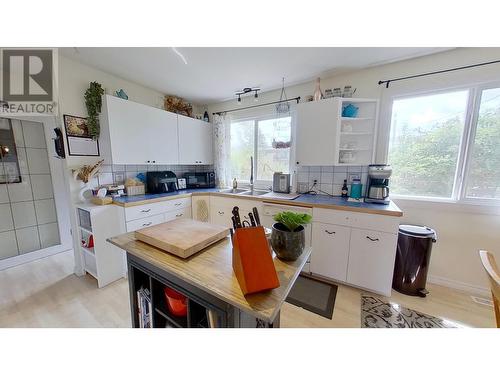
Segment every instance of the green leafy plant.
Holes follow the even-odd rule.
[[[88,89],[86,91],[84,97],[88,115],[87,121],[87,125],[89,130],[89,134],[94,138],[98,138],[100,133],[99,119],[98,116],[101,111],[102,103],[102,95],[104,94],[104,90],[101,85],[97,82],[91,82]]]
[[[302,225],[308,224],[312,221],[312,216],[308,214],[304,214],[287,211],[283,211],[273,216],[274,220],[284,225],[290,232],[294,232],[298,227]]]

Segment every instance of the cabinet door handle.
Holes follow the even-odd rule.
[[[151,222],[146,223],[142,224],[143,227],[149,226],[153,223]]]
[[[329,231],[325,229],[325,231],[326,233],[332,235],[330,234],[334,234],[337,232],[333,231]]]
[[[176,203],[173,205],[178,206],[182,205],[182,203]]]
[[[151,211],[151,209],[146,209],[144,210],[145,209],[141,210],[141,212],[146,213]]]
[[[224,211],[218,211],[219,216],[220,215],[223,215],[224,213]]]
[[[365,237],[371,241],[379,241],[379,239],[377,238],[372,238],[369,236],[367,236]]]
[[[174,216],[179,217],[183,216],[183,214],[177,214]]]

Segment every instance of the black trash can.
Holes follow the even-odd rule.
[[[404,294],[408,295],[424,297],[428,294],[426,287],[427,276],[431,255],[432,245],[436,240],[436,232],[432,229],[424,226],[408,225],[400,225],[399,229],[397,249],[396,255],[392,286],[395,290]]]

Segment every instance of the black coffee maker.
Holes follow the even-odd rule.
[[[176,191],[178,190],[177,179],[176,174],[170,171],[154,171],[146,173],[146,181],[147,193],[152,194],[156,194]]]

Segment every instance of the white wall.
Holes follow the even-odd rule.
[[[489,210],[456,204],[431,203],[413,202],[399,200],[395,201],[404,211],[403,223],[424,224],[434,228],[438,234],[438,241],[434,246],[429,275],[432,281],[486,294],[487,282],[477,254],[478,249],[486,249],[493,252],[500,261],[500,210],[494,208]],[[429,90],[463,85],[481,82],[500,81],[500,64],[492,65],[443,74],[392,83],[388,90],[382,85],[378,85],[378,81],[382,80],[500,59],[500,48],[461,48],[437,54],[366,69],[351,73],[330,77],[322,77],[321,85],[322,89],[349,86],[357,88],[356,97],[379,98],[381,102],[381,111],[377,152],[377,161],[384,163],[385,159],[392,97],[406,93],[424,92]],[[288,97],[312,95],[315,82],[310,82],[285,88]],[[236,99],[226,102],[209,105],[209,113],[236,108]],[[260,103],[278,100],[280,95],[280,89],[260,95]],[[253,104],[253,97],[243,99],[242,107]]]
[[[106,92],[111,94],[116,90],[122,88],[128,95],[130,100],[155,107],[159,100],[164,94],[125,80],[59,55],[59,104],[60,126],[64,130],[63,117],[64,114],[86,117],[87,115],[84,99],[84,93],[90,82],[95,81],[99,82],[105,88]],[[74,181],[71,175],[71,169],[86,164],[92,165],[103,158],[99,157],[89,157],[67,156],[65,161],[66,163],[66,178],[68,182],[71,202],[77,202],[77,196],[82,184],[80,181]],[[74,236],[73,240],[76,248],[77,243],[76,218],[74,212],[72,212],[71,219]],[[79,255],[75,257],[75,273],[82,274],[81,261],[78,251],[74,253]],[[65,145],[67,153],[67,145]]]

